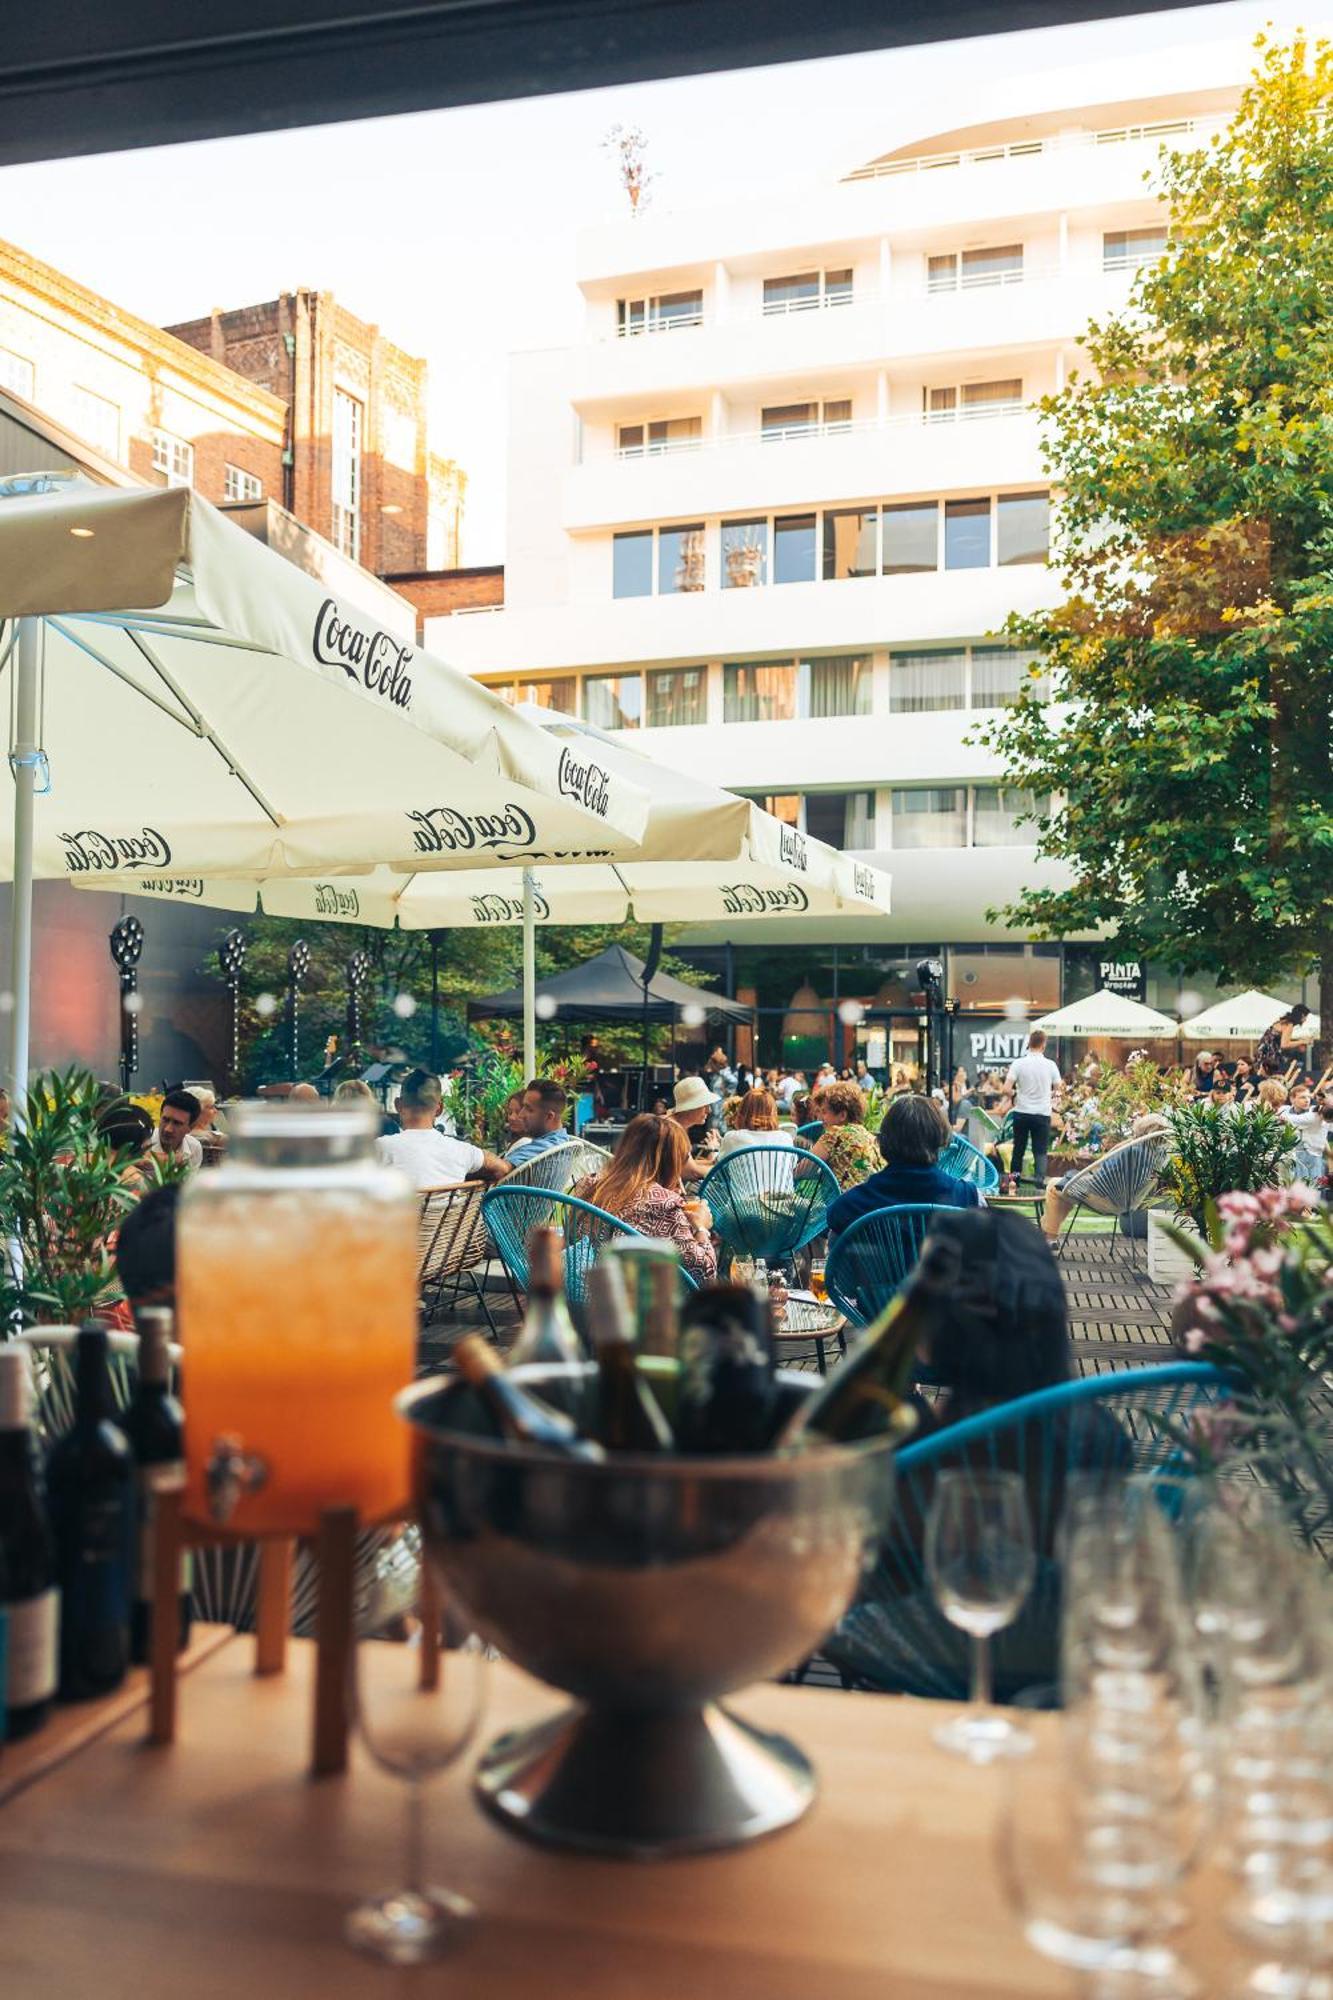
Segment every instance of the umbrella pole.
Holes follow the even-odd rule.
[[[34,804],[41,753],[37,742],[41,621],[35,618],[19,619],[16,653],[15,718],[11,760],[14,782],[14,808],[10,978],[12,999],[9,1072],[14,1090],[14,1113],[20,1117],[28,1081],[30,1036],[34,822]]]
[[[535,997],[535,915],[533,874],[529,867],[522,870],[523,899],[522,948],[523,1022],[524,1078],[529,1079],[535,1076],[537,1063]]]

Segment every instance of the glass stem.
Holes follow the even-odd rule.
[[[409,1781],[407,1806],[406,1891],[415,1896],[420,1896],[423,1890],[424,1816],[423,1786],[419,1778],[414,1777]]]
[[[988,1635],[972,1635],[971,1704],[975,1709],[988,1709],[992,1704],[992,1695],[989,1640]]]

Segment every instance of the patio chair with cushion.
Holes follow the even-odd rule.
[[[482,1217],[480,1184],[456,1183],[422,1191],[420,1212],[418,1290],[422,1326],[429,1324],[443,1309],[445,1289],[452,1282],[451,1308],[456,1308],[464,1282],[469,1283],[493,1336],[497,1333],[486,1296],[481,1273],[491,1254],[491,1244]]]
[[[1117,1234],[1123,1227],[1123,1218],[1146,1210],[1160,1187],[1161,1177],[1174,1144],[1172,1133],[1155,1133],[1115,1149],[1066,1178],[1060,1193],[1074,1206],[1055,1248],[1059,1255],[1084,1211],[1116,1219]],[[1125,1237],[1133,1257],[1132,1241],[1126,1230]]]
[[[583,1306],[587,1276],[605,1244],[620,1236],[639,1237],[643,1232],[584,1200],[555,1191],[516,1186],[508,1179],[485,1192],[481,1209],[491,1237],[515,1289],[525,1292],[528,1285],[527,1236],[533,1226],[546,1225],[562,1229],[565,1236],[564,1266],[566,1294],[572,1306]],[[695,1289],[693,1278],[682,1272],[687,1287]]]
[[[825,1162],[808,1152],[789,1146],[764,1144],[742,1148],[720,1161],[703,1180],[698,1192],[712,1212],[714,1227],[730,1255],[780,1264],[827,1229],[827,1209],[840,1193],[837,1179]]]
[[[954,1135],[941,1153],[937,1165],[942,1172],[976,1186],[983,1194],[997,1187],[1000,1177],[998,1168],[976,1147],[962,1133]]]
[[[1037,1560],[1036,1582],[1016,1622],[992,1641],[995,1696],[1009,1700],[1023,1687],[1058,1679],[1061,1592],[1060,1527],[1068,1481],[1074,1474],[1115,1480],[1128,1474],[1157,1474],[1166,1518],[1179,1517],[1180,1484],[1191,1464],[1177,1440],[1193,1414],[1220,1401],[1228,1385],[1207,1363],[1177,1362],[1066,1382],[939,1429],[896,1453],[896,1505],[876,1563],[853,1606],[821,1649],[852,1685],[954,1700],[967,1698],[970,1642],[936,1609],[924,1563],[925,1524],[939,1473],[956,1470],[972,1476],[999,1471],[1017,1472],[1026,1486]]]
[[[829,1296],[852,1326],[867,1326],[898,1293],[916,1263],[933,1218],[943,1211],[938,1205],[904,1204],[873,1211],[859,1218],[833,1240],[826,1263],[825,1280]]]

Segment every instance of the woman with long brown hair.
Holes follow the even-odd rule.
[[[646,1234],[675,1242],[688,1273],[702,1282],[716,1277],[716,1254],[708,1233],[711,1219],[704,1204],[685,1195],[682,1180],[690,1149],[687,1133],[674,1118],[646,1112],[633,1118],[626,1126],[610,1164],[598,1175],[585,1177],[572,1192]]]

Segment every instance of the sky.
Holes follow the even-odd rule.
[[[1267,25],[1333,33],[1333,12],[1284,0],[1231,0],[1225,4],[894,51],[0,170],[0,234],[150,321],[165,325],[304,286],[328,291],[429,365],[431,447],[459,460],[469,476],[463,562],[503,560],[507,359],[512,350],[566,345],[580,336],[581,303],[573,278],[577,232],[626,212],[604,136],[616,122],[644,130],[657,212],[749,198],[765,203],[823,182],[900,143],[1050,101],[1105,102],[1150,91],[1159,52],[1184,46],[1196,50],[1199,85],[1244,74],[1254,36]]]

